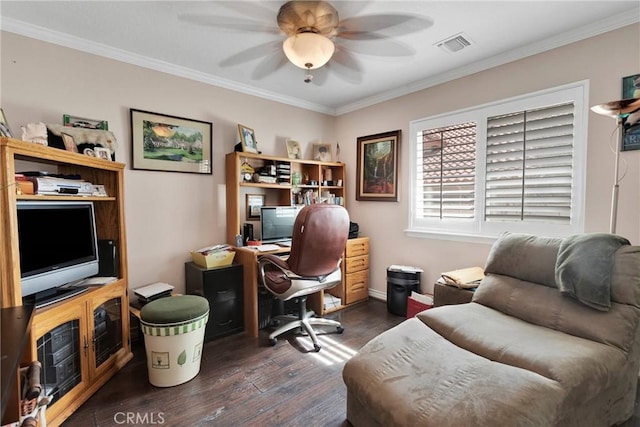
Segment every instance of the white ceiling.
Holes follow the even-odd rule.
[[[285,37],[277,31],[276,14],[284,1],[51,1],[15,1],[1,0],[0,5],[1,29],[127,62],[328,114],[340,114],[592,36],[640,21],[640,1],[362,1],[332,1],[342,21],[353,17],[352,25],[371,23],[365,16],[384,14],[408,14],[420,20],[420,29],[410,34],[400,35],[402,28],[392,27],[378,32],[391,38],[362,41],[336,39],[337,57],[315,73],[312,83],[303,83],[305,72],[286,61],[280,46]],[[473,44],[457,53],[449,53],[434,46],[438,42],[462,32]],[[346,53],[351,60],[346,67],[338,62]]]

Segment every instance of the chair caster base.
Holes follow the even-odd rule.
[[[317,344],[314,344],[314,350],[315,352],[319,352],[321,348],[321,346]]]
[[[338,333],[341,334],[344,332],[344,327],[340,326],[336,326],[338,327],[336,328]]]
[[[269,343],[271,346],[275,346],[277,343],[277,338],[271,338],[269,339]]]

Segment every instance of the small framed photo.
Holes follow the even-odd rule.
[[[65,146],[66,150],[68,151],[77,153],[78,151],[77,146],[76,144],[73,136],[66,133],[61,133],[61,137]]]
[[[111,151],[109,148],[101,147],[95,147],[94,150],[96,157],[101,158],[105,160],[112,160],[111,157]]]
[[[247,220],[256,220],[260,219],[261,206],[264,206],[265,200],[265,195],[259,194],[246,194],[246,216]]]
[[[9,125],[3,110],[4,109],[0,108],[0,136],[2,137],[13,138],[13,136],[9,127]]]
[[[331,144],[313,144],[313,159],[316,160],[326,162],[332,162],[332,149]]]
[[[254,130],[238,123],[238,129],[243,153],[244,152],[258,153],[257,147],[257,143]]]
[[[300,159],[302,158],[300,145],[298,141],[288,140],[287,139],[286,144],[288,158],[293,159]]]
[[[103,197],[107,197],[108,195],[107,193],[104,185],[93,185],[93,196]]]
[[[83,154],[92,157],[96,157],[96,154],[94,150],[90,148],[86,148],[83,150]]]

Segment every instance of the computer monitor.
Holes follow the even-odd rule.
[[[296,217],[301,208],[297,206],[262,206],[260,219],[262,240],[263,243],[273,243],[285,241],[290,241],[293,235],[293,229]]]

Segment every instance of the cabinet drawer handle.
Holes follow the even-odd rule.
[[[221,290],[217,291],[217,294],[224,294],[229,292],[229,290],[227,290],[219,291]]]
[[[224,326],[228,325],[232,323],[232,320],[229,320],[225,322],[219,322],[218,325],[220,326]]]

